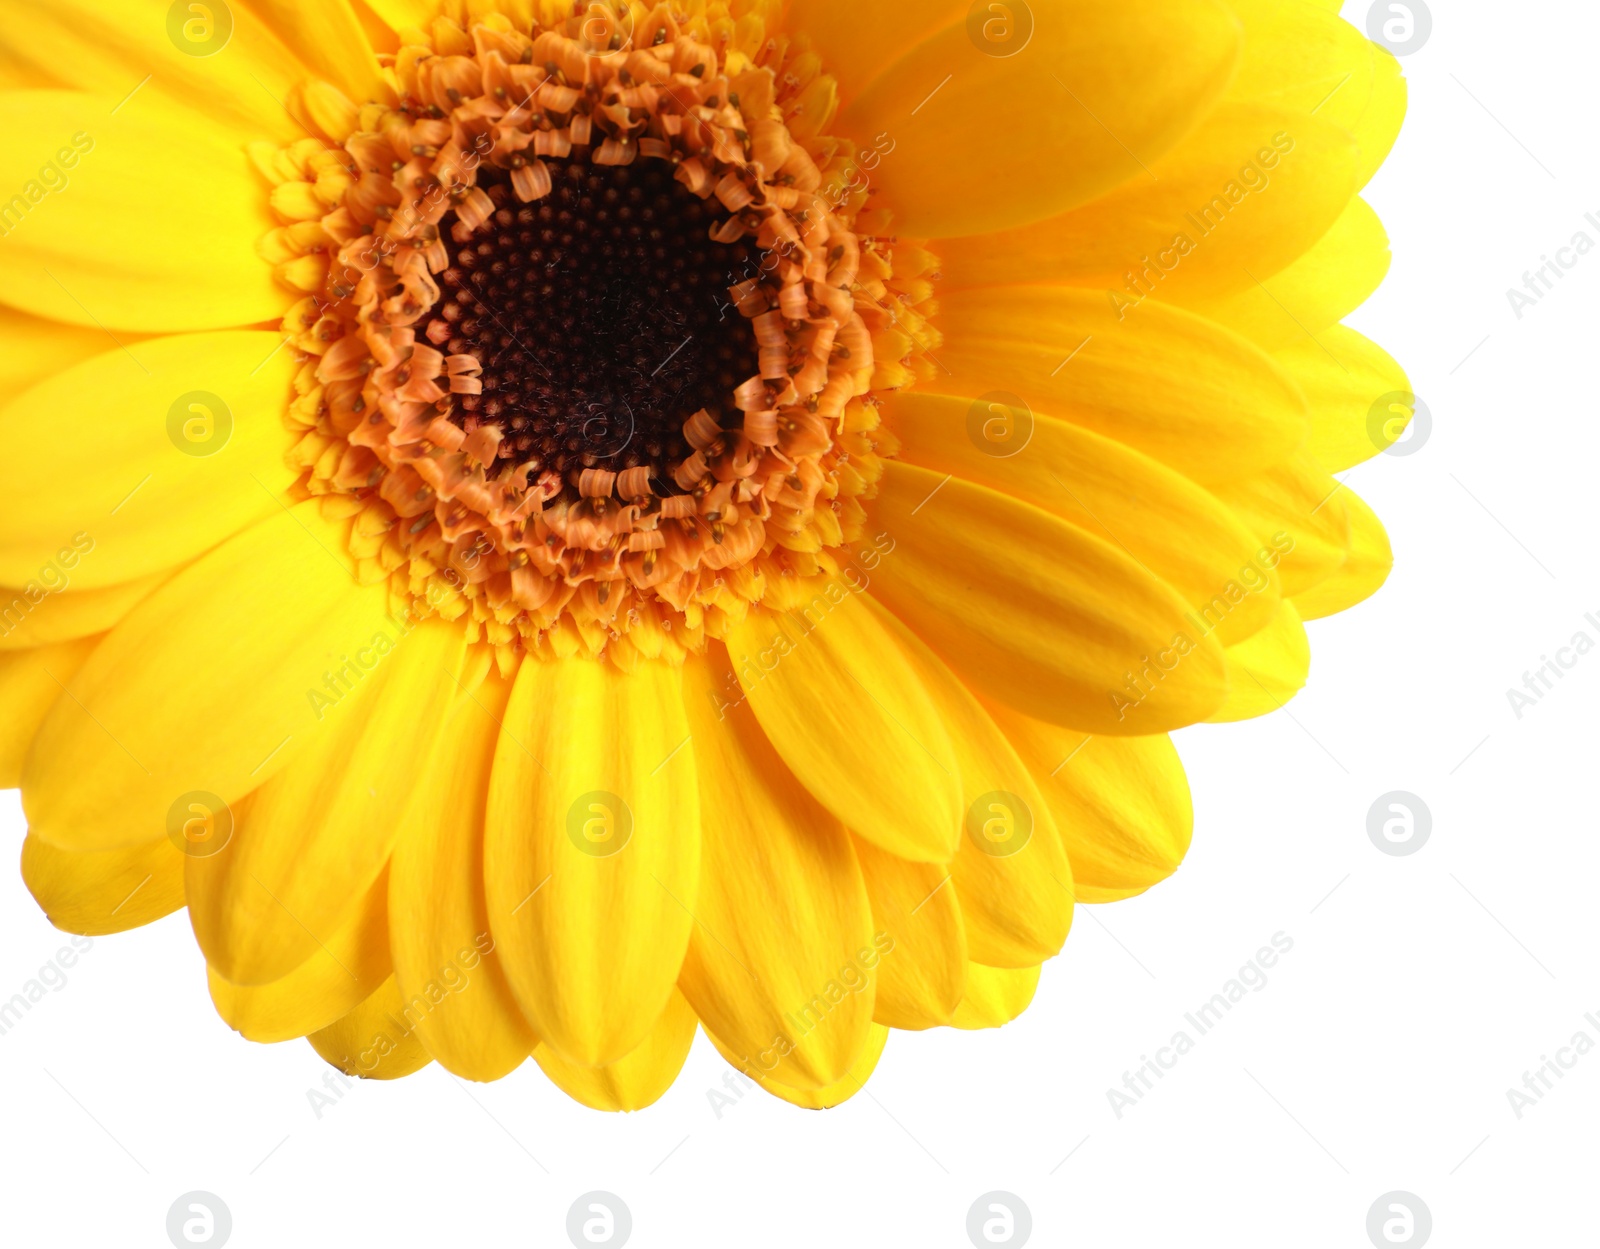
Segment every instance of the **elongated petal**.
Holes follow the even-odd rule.
[[[1283,601],[1272,624],[1243,642],[1229,647],[1226,652],[1230,679],[1228,700],[1211,718],[1213,722],[1231,722],[1267,714],[1284,706],[1304,687],[1309,673],[1311,650],[1303,625],[1292,601]]]
[[[1210,0],[1085,7],[1065,0],[1035,0],[1031,6],[1016,6],[1012,28],[1003,29],[976,8],[902,52],[839,116],[839,130],[869,146],[878,135],[892,136],[895,145],[874,172],[874,181],[895,205],[898,227],[913,237],[952,237],[1022,225],[1087,202],[1127,179],[1138,176],[1188,132],[1227,86],[1240,51],[1241,33],[1227,8]],[[1017,19],[1033,27],[1028,37]]]
[[[1409,421],[1405,399],[1414,399],[1407,375],[1386,351],[1355,331],[1338,324],[1320,332],[1315,341],[1307,339],[1275,352],[1275,360],[1291,375],[1307,397],[1311,422],[1310,450],[1322,467],[1332,474],[1368,460],[1401,438]]]
[[[422,996],[433,1005],[416,1024],[421,1039],[441,1065],[461,1077],[481,1081],[496,1080],[518,1067],[538,1043],[512,993],[491,933],[484,891],[485,806],[495,751],[511,685],[492,672],[482,685],[458,698],[449,724],[432,753],[399,828],[390,869],[391,945],[398,991],[405,1002]]]
[[[7,344],[7,350],[0,358],[0,395],[11,396],[19,395],[40,381],[115,346],[113,340],[100,328],[70,325],[33,316],[9,307],[0,307],[0,336]],[[141,341],[138,335],[125,335],[122,342],[131,346]]]
[[[1072,874],[1053,815],[1025,765],[984,708],[928,648],[909,635],[901,639],[949,731],[961,772],[965,807],[964,834],[948,872],[960,903],[969,958],[986,964],[1011,967],[1035,965],[1060,951],[1071,925],[1073,908]]]
[[[0,437],[13,452],[0,461],[0,492],[7,500],[7,522],[0,540],[0,584],[23,585],[52,573],[82,588],[108,587],[141,579],[191,560],[250,524],[281,509],[281,499],[297,476],[285,458],[293,441],[283,421],[295,365],[278,335],[253,330],[159,338],[138,345],[138,361],[115,349],[84,360],[14,399],[0,413]],[[92,440],[97,453],[85,457],[78,442],[61,437],[61,414],[71,414],[78,438]]]
[[[968,970],[965,994],[952,1019],[953,1026],[967,1030],[976,1030],[1000,1027],[1021,1015],[1032,1002],[1039,980],[1040,968],[1036,966],[1012,970],[991,968],[971,963]]]
[[[1279,0],[1229,0],[1230,7],[1245,27],[1245,48],[1238,72],[1228,90],[1228,99],[1272,104],[1343,127],[1354,137],[1361,154],[1357,186],[1364,185],[1386,158],[1398,134],[1406,106],[1406,93],[1398,62],[1388,50],[1367,39],[1361,30],[1338,17],[1338,4],[1284,3]]]
[[[395,636],[384,587],[358,587],[343,556],[344,533],[321,518],[317,505],[304,504],[263,521],[189,567],[136,609],[105,638],[43,722],[22,777],[24,808],[34,834],[70,850],[113,849],[141,844],[166,830],[170,812],[181,797],[199,790],[231,804],[275,774],[325,727],[330,668],[348,674],[369,669]]]
[[[23,843],[21,866],[23,881],[52,924],[66,931],[92,936],[122,932],[161,918],[184,906],[183,855],[167,837],[124,850],[81,853],[60,850],[30,835]]]
[[[410,30],[426,31],[432,19],[437,13],[437,7],[433,0],[365,0],[365,4],[398,36]]]
[[[213,3],[198,9],[176,9],[164,0],[120,0],[114,7],[91,0],[14,0],[8,7],[8,25],[18,34],[0,46],[0,77],[10,81],[90,92],[115,91],[110,103],[124,102],[119,112],[134,108],[137,101],[153,100],[170,109],[191,109],[202,102],[206,117],[235,129],[241,138],[294,142],[304,134],[279,102],[306,72],[303,66],[243,3]]]
[[[117,97],[61,91],[0,92],[0,129],[14,138],[0,149],[0,185],[12,197],[3,204],[8,233],[0,250],[0,300],[22,310],[80,326],[148,332],[179,332],[257,323],[281,317],[290,301],[255,250],[258,240],[274,225],[263,189],[244,152],[244,141],[195,112],[173,109],[154,100],[113,113]],[[79,157],[69,184],[50,193],[48,170],[63,146]]]
[[[1187,851],[1193,830],[1193,810],[1187,780],[1176,751],[1166,736],[1123,738],[1087,736],[1040,723],[991,706],[990,710],[1034,776],[1056,819],[1073,871],[1074,888],[1079,902],[1105,902],[1139,894],[1172,874]]]
[[[404,1007],[391,976],[354,1009],[334,1023],[307,1037],[312,1046],[323,1059],[349,1076],[383,1080],[401,1078],[425,1067],[431,1060],[412,1026],[405,1021]]]
[[[566,1060],[592,1067],[616,1062],[642,1044],[671,997],[690,937],[700,869],[700,817],[694,748],[683,708],[680,670],[664,663],[646,663],[626,675],[607,663],[578,660],[548,662],[529,657],[519,669],[495,755],[487,812],[485,867],[490,924],[510,985],[535,1033]]]
[[[889,1034],[889,1027],[875,1023],[869,1031],[867,1043],[850,1068],[838,1082],[825,1088],[813,1090],[796,1089],[768,1077],[758,1069],[746,1070],[740,1066],[741,1061],[718,1045],[719,1052],[737,1070],[767,1092],[795,1106],[814,1110],[831,1109],[852,1097],[864,1087],[880,1059]]]
[[[1009,285],[954,292],[941,297],[938,325],[946,340],[939,353],[941,390],[976,399],[1014,394],[1032,409],[1122,442],[1202,482],[1220,481],[1268,467],[1301,446],[1307,431],[1305,401],[1290,379],[1257,347],[1220,326],[1154,300],[1120,308],[1103,293],[1058,285]]]
[[[250,0],[254,13],[314,74],[336,85],[355,102],[393,103],[393,92],[381,74],[373,47],[351,0],[317,0],[311,4],[301,0]]]
[[[914,6],[854,5],[836,0],[792,0],[788,8],[788,25],[803,33],[820,54],[825,70],[837,78],[842,100],[853,101],[900,56],[935,33],[962,20],[970,6],[960,0],[928,0]]]
[[[1350,546],[1350,523],[1342,487],[1317,462],[1308,450],[1302,452],[1267,472],[1217,487],[1217,494],[1260,539],[1268,563],[1273,553],[1280,555],[1277,567],[1284,595],[1291,597],[1304,593],[1337,571],[1344,563]]]
[[[711,655],[686,665],[684,695],[696,747],[702,819],[702,874],[695,911],[696,923],[678,985],[706,1027],[732,1052],[749,1058],[776,1047],[780,1064],[767,1070],[774,1078],[797,1087],[821,1088],[842,1078],[865,1043],[873,1012],[873,975],[860,959],[871,952],[873,914],[846,828],[804,789],[769,743],[745,701],[728,704],[725,685],[717,679],[724,655]]]
[[[1156,180],[1136,177],[1083,207],[1022,229],[946,242],[939,246],[949,287],[1028,282],[1039,275],[1108,293],[1133,304],[1152,291],[1165,295],[1180,289],[1214,297],[1246,289],[1281,270],[1310,248],[1336,221],[1355,192],[1360,151],[1348,130],[1324,120],[1285,109],[1234,103],[1220,106],[1182,143],[1151,168]]]
[[[1309,337],[1314,339],[1355,310],[1376,290],[1387,273],[1391,260],[1387,234],[1374,211],[1357,196],[1326,234],[1301,257],[1273,277],[1235,295],[1217,300],[1179,295],[1176,302],[1273,352]]]
[[[222,977],[214,966],[208,966],[208,982],[214,1006],[224,1022],[251,1041],[274,1043],[308,1035],[333,1024],[356,1008],[391,976],[387,915],[387,880],[380,876],[344,924],[307,959],[281,979],[258,985],[236,985]]]
[[[943,862],[953,853],[960,830],[960,783],[958,770],[942,723],[893,636],[866,603],[834,581],[820,588],[810,608],[786,613],[755,611],[729,631],[725,640],[734,672],[762,729],[788,767],[816,798],[856,834],[903,858]],[[848,742],[873,742],[872,751],[862,753],[840,749]]]
[[[1382,523],[1365,502],[1347,487],[1342,487],[1338,497],[1350,521],[1350,547],[1344,563],[1316,586],[1295,596],[1292,601],[1303,620],[1318,619],[1347,610],[1373,595],[1385,582],[1394,564],[1394,555]]]
[[[879,1024],[906,1029],[924,1029],[948,1022],[961,996],[967,955],[965,931],[960,904],[952,884],[952,871],[941,865],[910,862],[896,858],[857,838],[856,849],[872,907],[875,951],[878,955],[874,1018]]]
[[[615,1112],[637,1111],[654,1103],[668,1090],[685,1063],[698,1025],[695,1014],[681,993],[673,993],[662,1013],[641,1044],[625,1056],[606,1066],[590,1067],[571,1063],[544,1044],[533,1051],[533,1058],[548,1077],[569,1096],[592,1109]]]
[[[1277,576],[1258,559],[1260,542],[1223,503],[1188,478],[1115,441],[1073,425],[1003,403],[977,406],[967,399],[915,392],[895,397],[885,408],[890,428],[900,440],[903,460],[942,473],[951,473],[1047,511],[1117,547],[1174,590],[1198,613],[1213,613],[1212,626],[1224,645],[1246,638],[1270,621],[1279,599]],[[1251,592],[1237,603],[1226,599],[1226,588],[1241,581]]]
[[[41,724],[99,643],[96,637],[25,650],[0,652],[0,780],[0,788],[15,788],[21,783],[25,760]]]
[[[43,647],[86,638],[110,630],[167,578],[165,574],[156,574],[138,581],[95,589],[78,589],[71,584],[72,572],[62,570],[59,550],[53,567],[58,571],[46,574],[62,588],[52,590],[37,578],[19,589],[0,588],[0,653]],[[82,553],[68,547],[74,563],[81,561]]]
[[[1146,734],[1202,720],[1221,704],[1226,690],[1221,645],[1190,622],[1188,608],[1174,592],[1121,550],[1046,513],[982,487],[898,463],[889,463],[871,512],[875,526],[896,543],[873,574],[873,594],[905,622],[966,682],[1035,716],[1097,732]],[[1160,674],[1151,691],[1136,698],[1129,686],[1147,667]]]
[[[463,631],[448,622],[428,621],[404,636],[352,693],[328,710],[329,731],[254,794],[230,841],[214,854],[192,856],[187,875],[190,914],[199,943],[218,973],[239,985],[260,985],[280,979],[325,947],[384,869],[418,775],[442,733],[465,648]]]

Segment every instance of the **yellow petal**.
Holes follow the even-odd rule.
[[[1234,296],[1219,299],[1191,298],[1180,291],[1173,300],[1271,351],[1276,351],[1308,337],[1314,340],[1362,304],[1382,282],[1391,261],[1388,238],[1375,212],[1357,196],[1327,233],[1293,264]]]
[[[352,3],[347,0],[251,0],[251,7],[264,25],[274,32],[315,75],[334,84],[355,102],[393,103],[394,95],[379,69],[376,54]]]
[[[819,587],[809,608],[788,612],[754,611],[729,630],[725,639],[734,674],[763,730],[790,770],[818,800],[856,834],[903,858],[943,862],[953,853],[960,829],[960,780],[944,727],[894,637],[868,603],[834,580]],[[873,749],[861,752],[848,744],[869,742]]]
[[[1038,0],[1015,9],[1033,29],[1005,26],[976,9],[903,50],[839,116],[838,130],[870,148],[880,135],[894,142],[871,177],[894,207],[897,225],[904,234],[923,238],[967,235],[1026,224],[1086,202],[1131,177],[1148,176],[1148,167],[1197,123],[1228,84],[1243,40],[1226,7],[1211,0],[1148,0],[1141,4],[1086,7],[1063,0]]]
[[[1350,543],[1349,521],[1341,487],[1315,460],[1309,451],[1303,451],[1267,472],[1216,487],[1216,493],[1260,539],[1263,545],[1263,562],[1269,564],[1272,553],[1281,554],[1277,567],[1284,596],[1297,596],[1318,584],[1343,566]]]
[[[448,1070],[467,1079],[489,1082],[517,1068],[538,1044],[512,993],[490,930],[484,891],[484,814],[495,748],[511,685],[492,672],[482,685],[459,697],[449,725],[432,754],[401,823],[390,868],[391,943],[398,991],[405,1002],[424,996],[434,1007],[419,1018],[416,1029],[430,1053]]]
[[[197,8],[174,6],[162,0],[121,0],[113,7],[90,0],[14,0],[8,6],[8,26],[19,34],[0,45],[0,76],[21,83],[111,94],[110,105],[121,103],[120,113],[153,101],[171,109],[188,108],[230,127],[243,138],[267,138],[289,143],[304,136],[280,102],[306,70],[243,3],[214,3]]]
[[[75,588],[73,572],[63,566],[59,549],[53,561],[39,569],[44,579],[36,578],[20,589],[0,588],[0,653],[52,645],[95,635],[111,629],[167,578],[163,572],[135,581],[97,589]],[[81,561],[82,553],[67,547],[68,559],[75,565]],[[51,582],[58,588],[50,589],[45,582]]]
[[[1153,300],[1119,310],[1104,293],[1056,285],[1016,285],[953,292],[941,298],[937,323],[944,336],[939,387],[949,393],[987,399],[1013,393],[1032,409],[1124,443],[1200,482],[1218,481],[1268,467],[1301,446],[1307,433],[1305,401],[1288,377],[1260,349],[1216,325]]]
[[[0,413],[0,435],[10,452],[0,464],[0,493],[7,501],[7,521],[0,542],[0,583],[20,585],[45,577],[52,567],[84,589],[134,581],[193,559],[253,522],[278,511],[297,474],[285,459],[293,441],[283,418],[296,365],[276,334],[251,330],[158,338],[138,345],[138,362],[116,349],[82,361],[14,399]],[[82,456],[80,442],[62,438],[61,414],[72,414],[77,438],[88,440],[95,453]]]
[[[1386,580],[1394,562],[1393,552],[1382,523],[1362,499],[1347,487],[1341,487],[1338,497],[1350,521],[1350,548],[1345,561],[1340,568],[1314,587],[1295,596],[1292,602],[1304,620],[1318,619],[1349,609],[1374,594]]]
[[[1257,537],[1222,503],[1191,480],[1120,443],[1006,401],[974,404],[970,399],[916,392],[894,396],[884,407],[889,428],[901,442],[901,459],[942,474],[951,473],[1042,509],[1115,546],[1169,586],[1206,619],[1225,645],[1249,636],[1271,619],[1279,598],[1276,574],[1261,564]],[[1241,601],[1229,601],[1225,592],[1232,583],[1242,583],[1251,591]]]
[[[791,0],[786,27],[803,35],[821,56],[823,69],[838,80],[841,98],[848,102],[861,94],[895,60],[933,34],[960,22],[970,5],[960,0],[926,0],[914,6],[866,5],[845,3],[840,0]]]
[[[405,1021],[403,1005],[392,977],[383,982],[366,1000],[336,1022],[308,1037],[312,1046],[323,1059],[348,1075],[381,1080],[402,1078],[426,1066],[431,1060],[412,1026]]]
[[[79,326],[149,332],[175,332],[251,324],[280,318],[290,302],[255,249],[259,239],[274,226],[264,189],[244,154],[244,141],[193,112],[181,112],[153,100],[113,113],[117,98],[60,91],[0,92],[0,130],[12,137],[0,151],[0,184],[12,198],[0,206],[7,231],[0,252],[0,298],[15,308]],[[69,185],[50,192],[58,177],[46,172],[64,146],[80,155]]]
[[[409,31],[425,31],[440,9],[435,0],[365,0],[366,7],[372,10],[391,30],[395,35],[402,35]]]
[[[599,1067],[580,1066],[563,1059],[547,1045],[540,1045],[532,1055],[545,1074],[568,1095],[591,1109],[615,1112],[637,1111],[654,1103],[668,1090],[682,1068],[690,1050],[696,1030],[697,1017],[681,993],[674,993],[641,1045],[611,1064]]]
[[[1358,182],[1363,188],[1387,159],[1399,135],[1408,107],[1408,88],[1397,59],[1388,50],[1368,42],[1374,58],[1374,81],[1371,101],[1354,127],[1354,132],[1362,148],[1363,160]]]
[[[11,308],[0,307],[0,340],[7,342],[7,350],[0,358],[0,394],[11,396],[20,394],[39,382],[78,363],[114,347],[116,343],[101,330],[45,320]],[[124,335],[123,342],[131,347],[143,340],[138,335]]]
[[[702,868],[693,931],[678,986],[708,1030],[732,1052],[753,1060],[758,1053],[774,1051],[775,1065],[762,1064],[772,1077],[797,1087],[820,1088],[840,1080],[865,1043],[873,1012],[872,912],[847,830],[793,776],[766,738],[747,704],[718,680],[726,657],[715,653],[685,665],[684,696],[696,748],[702,819]]]
[[[992,706],[990,710],[1035,778],[1056,819],[1072,869],[1074,889],[1079,902],[1106,902],[1139,894],[1172,874],[1188,850],[1193,829],[1193,811],[1187,780],[1176,751],[1166,736],[1122,738],[1090,737],[1034,721]]]
[[[858,838],[854,843],[871,904],[875,932],[873,948],[878,956],[874,1018],[879,1024],[906,1029],[924,1029],[948,1022],[962,994],[967,952],[962,911],[952,883],[952,872],[942,865],[910,862],[896,858]]]
[[[131,849],[91,853],[75,853],[57,849],[30,835],[23,842],[21,865],[23,881],[52,924],[68,932],[94,936],[125,931],[161,918],[184,906],[183,855],[166,836]]]
[[[333,1024],[356,1008],[391,976],[386,900],[387,880],[381,877],[370,888],[347,922],[310,956],[281,979],[255,986],[235,985],[223,977],[214,966],[208,966],[208,982],[214,1006],[224,1022],[249,1040],[270,1044],[308,1035]]]
[[[1309,671],[1311,654],[1309,641],[1293,602],[1283,601],[1272,624],[1246,641],[1226,648],[1230,682],[1228,701],[1211,717],[1213,722],[1237,721],[1270,713],[1284,706],[1305,686]]]
[[[0,788],[13,788],[20,785],[28,753],[41,724],[100,641],[96,638],[88,638],[31,649],[0,652],[0,781]],[[147,836],[134,844],[142,844],[151,839]]]
[[[316,504],[304,504],[263,521],[189,567],[136,609],[104,639],[42,724],[22,778],[24,808],[33,833],[66,849],[91,850],[136,846],[167,830],[169,814],[183,796],[200,790],[231,804],[276,773],[326,726],[317,697],[333,667],[350,674],[375,664],[378,637],[390,649],[398,628],[388,619],[386,586],[358,587],[343,556],[343,529],[323,520]]]
[[[329,730],[253,794],[229,841],[212,854],[192,856],[187,873],[190,914],[200,946],[220,975],[239,985],[261,985],[280,979],[325,947],[384,869],[420,770],[442,734],[466,645],[462,629],[449,622],[427,621],[398,642],[392,654],[375,658],[375,670],[328,712]]]
[[[1026,767],[982,705],[923,643],[901,627],[901,641],[948,730],[961,774],[965,812],[963,836],[948,871],[960,905],[969,956],[976,961],[998,966],[1033,966],[1061,950],[1071,924],[1073,903],[1071,870],[1053,816]]]
[[[1225,696],[1225,671],[1220,644],[1190,623],[1187,605],[1169,588],[1119,549],[1031,506],[970,483],[891,461],[871,509],[872,523],[895,543],[873,574],[872,592],[972,687],[1036,716],[1098,732],[1151,733],[1195,722],[1212,713]],[[1146,667],[1160,675],[1149,695],[1135,699],[1127,687]]]
[[[1000,969],[971,964],[968,969],[965,994],[952,1019],[952,1026],[966,1030],[998,1028],[1018,1017],[1031,1004],[1038,985],[1040,970],[1038,966],[1016,969]]]
[[[1385,49],[1367,39],[1359,29],[1338,17],[1338,4],[1284,3],[1280,0],[1228,0],[1245,29],[1245,46],[1238,73],[1227,91],[1230,99],[1270,104],[1321,118],[1350,132],[1362,153],[1357,186],[1364,185],[1386,158],[1398,134],[1406,106],[1405,86],[1397,60]]]
[[[949,241],[939,246],[948,288],[1048,279],[1117,294],[1122,300],[1138,302],[1142,293],[1183,290],[1213,298],[1247,288],[1284,268],[1315,243],[1336,221],[1355,192],[1359,150],[1347,130],[1318,118],[1246,104],[1223,104],[1197,130],[1151,169],[1157,180],[1137,177],[1083,207],[1018,230]]]
[[[850,1068],[836,1084],[817,1090],[796,1089],[771,1079],[758,1069],[740,1068],[740,1060],[718,1047],[724,1058],[740,1072],[769,1093],[800,1108],[814,1110],[831,1109],[847,1100],[864,1087],[881,1057],[889,1032],[888,1026],[874,1024],[870,1029],[867,1043]]]
[[[590,1067],[616,1062],[642,1044],[671,997],[688,943],[700,869],[700,820],[695,751],[683,708],[680,669],[664,663],[645,663],[625,674],[606,661],[529,659],[519,669],[495,755],[486,819],[485,871],[490,924],[508,979],[534,1032],[563,1058]]]
[[[1310,450],[1324,469],[1333,474],[1371,458],[1401,438],[1407,419],[1406,398],[1412,398],[1410,382],[1401,367],[1379,346],[1346,326],[1334,325],[1319,333],[1315,341],[1306,339],[1277,351],[1275,358],[1300,387],[1308,401],[1311,423]]]

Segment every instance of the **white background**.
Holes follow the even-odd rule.
[[[1358,467],[1351,482],[1388,522],[1398,567],[1381,596],[1346,616],[1314,625],[1312,684],[1285,715],[1179,735],[1199,811],[1193,849],[1178,876],[1141,900],[1081,911],[1064,955],[1047,965],[1035,1006],[1003,1032],[895,1034],[867,1093],[826,1115],[801,1112],[756,1092],[716,1116],[706,1095],[727,1070],[702,1036],[676,1086],[655,1108],[624,1118],[585,1111],[550,1086],[532,1063],[496,1086],[465,1086],[436,1066],[397,1084],[360,1084],[318,1120],[306,1098],[327,1069],[305,1043],[252,1046],[215,1018],[185,915],[94,944],[67,981],[0,1039],[0,1180],[7,1245],[166,1247],[165,1214],[179,1193],[208,1189],[232,1208],[234,1245],[561,1246],[570,1203],[592,1188],[618,1193],[633,1211],[635,1246],[965,1246],[967,1208],[990,1189],[1016,1193],[1031,1209],[1036,1246],[1365,1246],[1368,1207],[1391,1189],[1415,1193],[1431,1209],[1436,1246],[1594,1245],[1600,1050],[1587,1056],[1518,1120],[1506,1092],[1581,1029],[1600,1043],[1600,960],[1596,939],[1596,652],[1518,721],[1505,692],[1600,614],[1594,542],[1599,251],[1518,321],[1505,292],[1581,229],[1600,243],[1594,65],[1600,18],[1589,5],[1437,3],[1428,46],[1406,59],[1412,108],[1398,148],[1367,194],[1388,224],[1396,260],[1386,285],[1352,322],[1402,360],[1435,421],[1423,450]],[[1119,1121],[1106,1095],[1278,931],[1295,946],[1255,991]],[[8,866],[0,875],[0,999],[17,990],[63,945]],[[1368,807],[1389,790],[1413,791],[1432,809],[1432,839],[1409,858],[1380,854],[1365,832]],[[24,836],[15,793],[0,798],[8,864]]]

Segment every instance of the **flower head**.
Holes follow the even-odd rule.
[[[1405,102],[1394,60],[1311,0],[862,4],[770,0],[230,0],[173,20],[152,0],[86,24],[87,0],[23,0],[0,60],[1,189],[0,292],[11,343],[0,579],[6,590],[0,780],[23,786],[26,881],[54,922],[75,932],[115,932],[187,906],[221,1016],[256,1041],[304,1037],[346,1073],[392,1078],[435,1060],[465,1078],[497,1079],[531,1056],[569,1094],[594,1107],[636,1109],[671,1084],[698,1026],[743,1074],[796,1105],[832,1106],[867,1078],[891,1028],[995,1027],[1019,1015],[1068,932],[1074,903],[1124,899],[1168,877],[1187,850],[1193,816],[1170,730],[1272,711],[1303,685],[1310,655],[1302,623],[1365,599],[1387,575],[1389,548],[1371,511],[1330,477],[1398,438],[1408,386],[1384,352],[1338,323],[1382,278],[1388,245],[1358,193],[1393,143]]]

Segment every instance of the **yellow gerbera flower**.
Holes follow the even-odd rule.
[[[1193,817],[1170,730],[1271,711],[1304,684],[1309,656],[1303,624],[1371,595],[1391,564],[1381,525],[1330,473],[1384,450],[1405,421],[1406,378],[1380,349],[1339,324],[1384,274],[1387,240],[1359,192],[1391,147],[1405,107],[1397,64],[1318,0],[920,0],[914,5],[835,0],[179,0],[12,0],[0,54],[0,311],[4,359],[0,782],[23,788],[25,880],[53,923],[83,934],[118,932],[187,906],[221,1017],[252,1040],[304,1037],[346,1073],[392,1078],[435,1059],[464,1078],[497,1079],[531,1056],[562,1089],[593,1107],[636,1109],[665,1091],[701,1025],[731,1063],[783,1099],[818,1108],[849,1097],[876,1064],[889,1028],[996,1027],[1023,1011],[1074,907],[1138,894],[1175,870]]]

